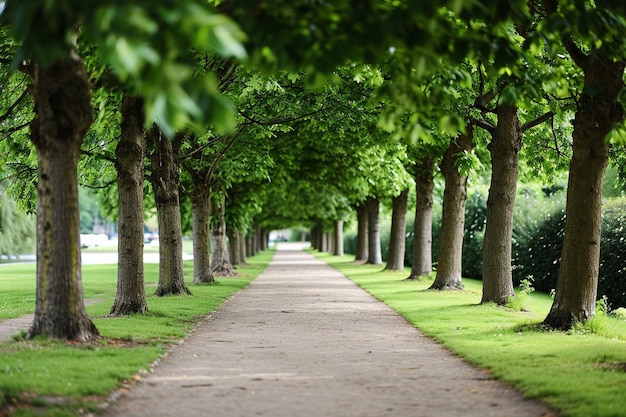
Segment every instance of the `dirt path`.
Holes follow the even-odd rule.
[[[523,400],[517,392],[491,379],[486,372],[473,368],[419,332],[385,305],[379,302],[336,271],[293,245],[281,245],[272,263],[262,275],[199,326],[185,343],[172,351],[155,370],[106,409],[104,416],[191,416],[248,417],[257,416],[280,417],[426,416],[430,417],[541,416],[556,415],[539,403]]]

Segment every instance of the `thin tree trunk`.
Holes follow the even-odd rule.
[[[257,253],[261,251],[263,251],[263,240],[262,231],[260,226],[258,223],[254,225],[254,252]]]
[[[256,255],[256,239],[254,229],[252,233],[253,234],[247,235],[246,240],[246,251],[247,255],[251,257]]]
[[[151,156],[151,175],[150,179],[153,186],[157,211],[159,238],[159,281],[155,295],[159,296],[172,295],[191,294],[184,282],[182,255],[182,233],[179,197],[180,175],[177,146],[173,146],[173,141],[163,137],[156,124],[151,130],[148,136],[154,146],[154,150]]]
[[[41,335],[59,339],[83,341],[99,337],[99,332],[85,312],[82,286],[77,164],[81,145],[92,121],[89,83],[87,73],[83,63],[76,53],[72,52],[69,57],[60,60],[45,69],[36,62],[31,63],[31,74],[33,78],[32,94],[35,105],[35,117],[31,125],[31,139],[37,150],[38,164],[37,239],[37,277],[36,300],[34,321],[28,334],[29,338]]]
[[[397,271],[404,271],[404,263],[406,244],[406,220],[408,201],[408,196],[409,192],[408,189],[403,191],[397,196],[393,198],[392,207],[392,221],[390,237],[389,252],[387,258],[386,270]]]
[[[240,248],[240,233],[236,230],[232,229],[227,226],[226,228],[226,232],[228,239],[229,252],[231,263],[234,266],[242,265],[241,255]]]
[[[601,230],[601,211],[603,180],[608,160],[609,146],[605,138],[611,130],[624,119],[624,109],[617,99],[623,88],[624,61],[616,62],[600,54],[590,56],[576,57],[576,62],[584,72],[584,87],[577,104],[577,110],[573,124],[573,154],[570,164],[566,211],[566,222],[559,274],[557,279],[556,294],[550,311],[544,322],[552,328],[569,329],[576,322],[582,322],[594,316],[598,282]]]
[[[322,232],[321,228],[322,229],[321,225],[317,224],[316,224],[312,227],[311,232],[311,247],[316,250],[321,252],[323,248],[322,247],[322,237],[321,239]]]
[[[408,279],[418,279],[419,277],[429,275],[432,270],[432,226],[433,192],[434,187],[433,174],[434,161],[428,157],[422,161],[419,167],[416,168],[415,180],[416,184],[416,204],[414,226],[414,237],[412,251],[413,255],[411,273]]]
[[[380,224],[379,220],[380,202],[378,198],[368,197],[366,201],[368,216],[368,255],[367,264],[378,265],[382,264],[382,257],[380,239]]]
[[[356,252],[355,261],[361,261],[366,262],[368,258],[368,244],[369,240],[368,235],[368,228],[367,205],[364,203],[359,205],[356,209],[357,213],[357,245]]]
[[[137,313],[144,314],[148,311],[144,281],[143,195],[144,173],[145,132],[143,128],[144,123],[143,106],[142,100],[135,96],[125,96],[122,101],[122,112],[121,135],[116,151],[116,166],[118,177],[118,199],[119,203],[118,228],[118,271],[116,296],[110,314],[114,316],[128,315]]]
[[[324,232],[323,226],[321,226],[320,237],[320,243],[321,247],[320,251],[323,252],[329,252],[328,238],[328,234],[325,230]]]
[[[193,284],[213,283],[215,280],[211,270],[209,240],[209,193],[210,187],[206,180],[206,173],[202,172],[191,173],[193,182],[193,186],[191,198],[192,208],[192,226],[194,269]]]
[[[215,193],[217,194],[210,197],[210,233],[211,255],[211,271],[214,276],[226,277],[231,276],[236,276],[237,274],[230,261],[228,245],[226,241],[225,210],[224,196],[219,193]]]
[[[247,258],[246,260],[247,255],[246,250],[246,234],[240,231],[238,239],[239,244],[238,248],[239,254],[239,258],[241,261],[241,265],[246,265],[247,263]]]
[[[343,229],[343,220],[337,220],[336,223],[334,233],[333,251],[333,255],[338,256],[344,256]]]
[[[459,173],[456,165],[457,155],[464,152],[470,152],[473,147],[472,125],[467,127],[467,133],[460,135],[457,141],[451,141],[443,157],[441,168],[445,181],[443,208],[437,271],[434,283],[430,287],[431,289],[446,290],[463,289],[461,272],[462,268],[462,250],[464,231],[464,222],[465,206],[467,195],[466,190],[467,176]]]
[[[493,302],[500,305],[505,305],[511,296],[515,295],[513,285],[511,263],[513,220],[514,208],[518,175],[518,154],[522,145],[522,132],[519,121],[517,106],[508,104],[499,104],[496,110],[498,119],[492,139],[488,147],[491,154],[491,162],[492,168],[490,188],[487,203],[486,230],[484,236],[482,257],[483,261],[483,277],[482,286],[483,290],[481,303]]]

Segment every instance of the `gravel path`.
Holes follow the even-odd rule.
[[[235,296],[196,328],[191,336],[180,346],[173,349],[149,375],[109,404],[103,416],[191,416],[248,417],[257,416],[280,417],[362,417],[403,416],[419,417],[552,416],[557,415],[538,402],[523,400],[520,394],[506,385],[493,380],[487,372],[475,369],[423,335],[385,305],[379,302],[331,267],[302,251],[299,245],[281,244],[271,265],[246,289]]]

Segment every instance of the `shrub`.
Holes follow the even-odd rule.
[[[626,307],[626,229],[624,225],[626,221],[626,198],[614,198],[606,202],[603,208],[603,215],[601,249],[600,270],[599,275],[598,296],[606,295],[610,307]]]
[[[548,293],[555,288],[559,270],[561,252],[565,223],[565,203],[562,199],[554,203],[551,210],[544,213],[544,218],[533,228],[527,224],[525,228],[518,228],[514,245],[514,253],[515,258],[514,280],[519,282],[531,273],[535,278],[535,288],[539,291]],[[626,219],[626,198],[615,198],[606,202],[603,208],[603,217],[600,262],[598,290],[598,298],[605,296],[609,307],[614,308],[626,306],[626,230],[624,226]]]

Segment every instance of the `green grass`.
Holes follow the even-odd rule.
[[[529,398],[539,398],[566,416],[579,417],[595,417],[626,416],[626,320],[611,317],[601,313],[588,324],[569,332],[542,330],[539,325],[548,313],[552,300],[547,294],[533,293],[525,302],[526,312],[491,304],[481,305],[481,281],[464,280],[465,291],[443,292],[427,290],[433,278],[420,281],[405,281],[409,273],[381,272],[382,267],[354,264],[351,256],[337,257],[318,253],[319,258],[339,270],[373,295],[393,308],[419,329],[468,361],[488,370],[497,378],[511,383],[517,387]]]
[[[86,344],[76,344],[44,339],[23,340],[17,336],[13,342],[0,343],[0,415],[12,408],[12,416],[72,416],[94,409],[102,397],[149,368],[151,364],[163,354],[169,345],[180,342],[198,321],[217,308],[235,292],[244,288],[263,271],[272,258],[274,251],[265,251],[247,260],[250,265],[238,267],[239,277],[218,279],[214,285],[191,285],[193,266],[191,262],[185,262],[185,277],[192,296],[153,297],[158,277],[158,264],[145,264],[146,289],[148,296],[149,314],[115,318],[107,317],[115,297],[117,265],[84,265],[83,270],[83,287],[88,312],[103,337],[100,341]],[[0,267],[0,283],[3,287],[3,296],[0,300],[0,318],[16,317],[34,312],[35,265],[12,265]]]

